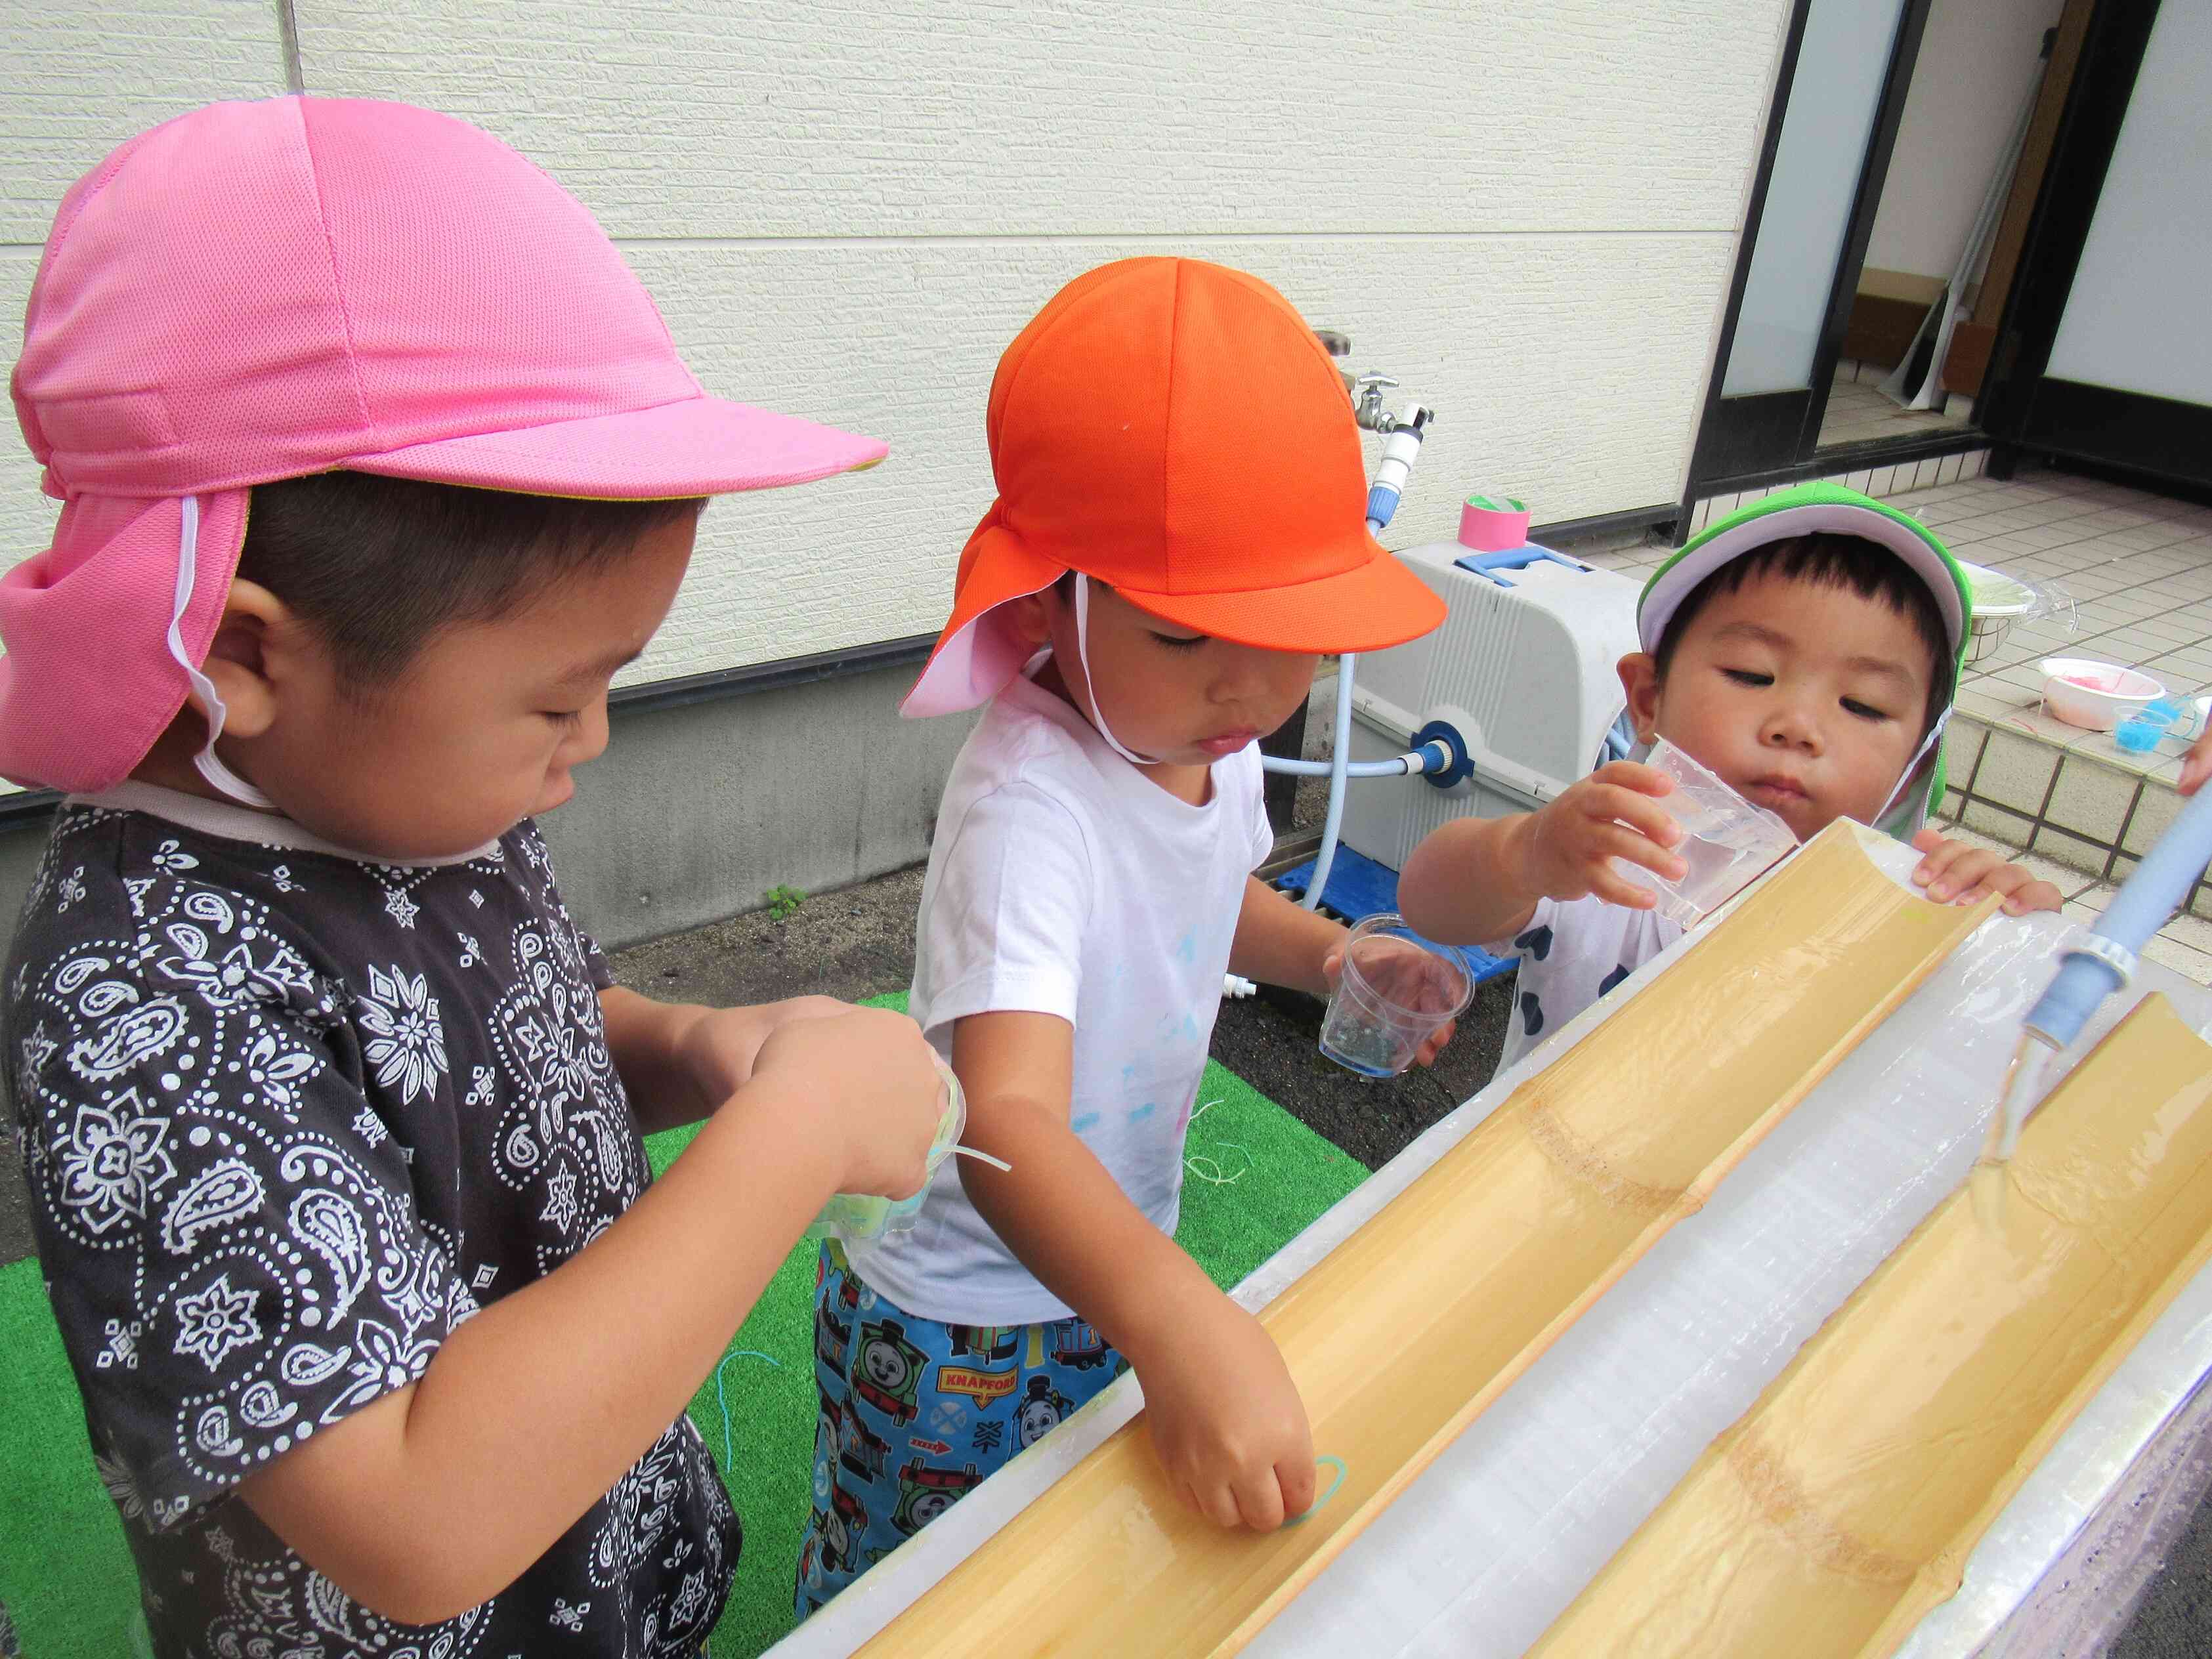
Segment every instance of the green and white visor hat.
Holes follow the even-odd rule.
[[[1972,588],[1962,569],[1942,544],[1915,519],[1875,499],[1832,483],[1814,482],[1772,493],[1743,507],[1698,536],[1653,574],[1638,601],[1639,645],[1654,653],[1676,611],[1704,580],[1731,561],[1775,542],[1820,532],[1857,537],[1890,549],[1922,576],[1942,616],[1954,664],[1951,694],[1876,819],[1875,827],[1900,840],[1909,840],[1925,822],[1931,802],[1940,799],[1946,782],[1942,744],[1964,665],[1972,616]]]

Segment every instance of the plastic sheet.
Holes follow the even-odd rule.
[[[1248,1654],[1519,1656],[1540,1635],[1843,1299],[1966,1176],[2024,1015],[2072,928],[2049,916],[1992,919],[1750,1155],[1703,1213],[1675,1229],[1255,1640]],[[2073,1053],[2082,1051],[2155,984],[2203,1030],[2212,1025],[2212,999],[2170,974],[2147,969],[2133,990],[2111,998]],[[1879,854],[1900,881],[1917,856],[1893,846]]]
[[[1929,1615],[1899,1650],[1896,1659],[1936,1659],[1965,1653],[1984,1659],[2101,1659],[2130,1626],[2149,1586],[2212,1486],[2212,1390],[2200,1386],[2177,1410],[2172,1401],[2203,1377],[2211,1358],[2186,1333],[2212,1316],[2212,1281],[2201,1275],[2141,1344],[2033,1474],[1973,1556],[1960,1592]]]
[[[1754,1406],[1711,1445],[1680,1485],[1547,1633],[1531,1659],[1601,1653],[1883,1656],[1959,1586],[1964,1559],[2025,1476],[2212,1251],[2212,1049],[2153,996],[2062,1080],[2029,1124],[2008,1171],[2014,1193],[1995,1214],[1955,1192],[1807,1344]]]
[[[2055,580],[2032,580],[1998,570],[1960,561],[1972,592],[1974,607],[1966,661],[1969,668],[1997,654],[2014,625],[2041,624],[2046,629],[2073,635],[2079,628],[2076,602],[2063,584]]]
[[[1246,1652],[1279,1656],[1518,1655],[1536,1638],[1835,1306],[1967,1172],[2023,1014],[2069,932],[2056,918],[1992,919],[1750,1155],[1708,1207],[1672,1231],[1258,1635]],[[1905,1650],[1911,1659],[1972,1653],[2027,1596],[2212,1361],[2212,1283],[2198,1281],[2091,1406],[2005,1513],[1968,1566],[1966,1587]],[[1138,1412],[1142,1393],[1128,1376],[891,1557],[778,1647],[779,1659],[829,1659],[851,1652],[1061,1480]],[[1237,1288],[1236,1300],[1256,1312],[1297,1284],[1481,1125],[1529,1074],[1598,1029],[1712,933],[1703,929],[1638,970],[1614,997],[1567,1024],[1557,1039],[1431,1129]],[[2212,996],[2148,963],[2134,991],[2114,995],[2083,1038],[2094,1041],[2144,991],[2160,988],[2212,1036]],[[1918,855],[1875,838],[1871,854],[1902,885]],[[2058,1650],[2029,1644],[2002,1649],[2008,1656]]]
[[[1195,1516],[1171,1487],[1145,1437],[1125,1431],[1097,1451],[1029,1511],[906,1611],[870,1650],[909,1656],[1006,1646],[1058,1654],[1232,1653],[1604,1294],[1621,1273],[1723,1185],[1748,1152],[1991,912],[1991,901],[1967,908],[1935,905],[1895,888],[1841,825],[1822,836],[1716,928],[1704,948],[1615,1016],[1606,1030],[1517,1089],[1499,1112],[1269,1307],[1262,1318],[1304,1401],[1316,1451],[1344,1465],[1341,1490],[1295,1527],[1257,1535]],[[1666,1075],[1698,1080],[1698,1093],[1655,1101],[1648,1080]]]

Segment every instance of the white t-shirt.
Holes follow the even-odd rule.
[[[1569,902],[1540,899],[1528,925],[1516,933],[1483,947],[1495,955],[1520,957],[1515,1000],[1498,1070],[1501,1073],[1683,935],[1680,925],[1650,912],[1611,904],[1593,896]]]
[[[950,1055],[954,1022],[981,1012],[1027,1011],[1058,1015],[1074,1025],[1071,1126],[1150,1220],[1170,1235],[1177,1224],[1185,1135],[1204,1066],[1248,876],[1272,851],[1259,755],[1253,746],[1213,764],[1212,799],[1199,807],[1176,799],[1118,757],[1072,706],[1023,677],[994,698],[956,760],[943,799],[921,904],[910,1011],[939,1052]],[[1027,1271],[969,1202],[954,1159],[941,1167],[912,1231],[849,1249],[854,1265],[872,1286],[908,1312],[946,1322],[1011,1325],[1066,1317],[1071,1311]]]

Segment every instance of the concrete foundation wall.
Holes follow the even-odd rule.
[[[10,940],[48,836],[49,818],[43,815],[34,819],[0,824],[0,927],[4,927],[7,939]],[[0,949],[0,960],[4,958],[5,951]]]
[[[902,720],[895,707],[913,678],[912,667],[898,668],[677,708],[616,715],[609,751],[579,775],[577,798],[543,823],[572,912],[605,945],[616,947],[759,907],[768,889],[784,884],[812,893],[847,884],[926,858],[945,775],[971,720]]]
[[[759,907],[768,889],[784,884],[815,894],[925,859],[945,777],[971,720],[901,720],[895,707],[915,671],[902,667],[677,707],[616,714],[608,752],[579,773],[577,798],[542,822],[571,911],[611,949]],[[0,826],[0,926],[11,934],[48,833],[46,818]]]

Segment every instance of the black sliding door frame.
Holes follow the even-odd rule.
[[[2212,409],[2156,396],[2048,376],[2047,368],[2159,10],[2159,0],[2101,0],[2093,12],[2022,251],[2020,270],[2000,325],[1981,413],[1981,425],[1998,443],[1993,469],[2004,477],[2022,452],[2144,473],[2159,481],[2200,488],[2212,486]]]
[[[1784,470],[1810,458],[1815,448],[1899,130],[1932,0],[1906,0],[1899,15],[1883,85],[1814,352],[1808,388],[1724,398],[1723,386],[1792,89],[1812,0],[1796,0],[1778,73],[1778,86],[1747,210],[1691,469],[1691,495],[1720,481]]]

